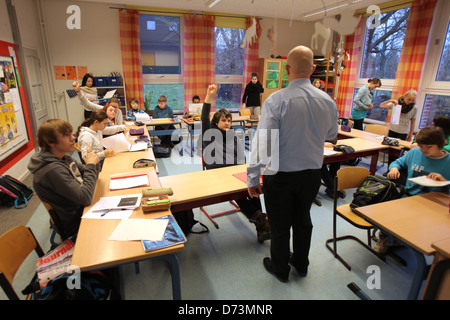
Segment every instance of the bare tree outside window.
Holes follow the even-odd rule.
[[[446,37],[441,56],[441,58],[437,75],[436,80],[437,81],[450,81],[450,22],[447,28],[447,30]]]
[[[380,14],[380,25],[376,28],[366,28],[364,49],[360,74],[360,78],[368,78],[395,79],[395,77],[400,57],[406,31],[410,8],[396,10]]]

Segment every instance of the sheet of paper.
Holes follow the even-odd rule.
[[[401,113],[402,106],[401,105],[397,105],[392,108],[392,111],[390,123],[398,125]]]
[[[83,216],[83,218],[92,219],[127,219],[132,213],[135,208],[139,207],[141,202],[142,194],[131,194],[129,195],[117,196],[105,197],[101,197],[98,202],[93,205]]]
[[[432,187],[442,187],[448,185],[450,185],[450,181],[436,181],[431,179],[426,176],[418,176],[420,177],[411,178],[407,179],[415,183],[423,186]]]
[[[324,156],[329,156],[333,155],[338,154],[338,152],[330,149],[324,148]]]
[[[125,219],[127,220],[122,220],[110,236],[108,240],[123,241],[144,240],[161,241],[165,231],[167,227],[168,219]]]
[[[146,150],[148,146],[147,143],[138,143],[131,145],[131,146],[129,150],[131,152],[135,151],[139,151]]]
[[[145,175],[142,175],[127,177],[112,179],[110,181],[110,190],[117,190],[131,188],[143,186],[149,186],[149,179],[147,174],[143,174]]]
[[[124,152],[126,152],[130,150],[131,145],[123,133],[119,133],[102,139],[102,143],[105,148],[109,148],[113,149],[115,153]]]
[[[109,99],[113,97],[116,91],[116,88],[115,90],[111,90],[106,93],[103,98],[104,99]]]
[[[136,122],[137,121],[148,121],[150,120],[150,116],[146,113],[135,113]]]
[[[115,220],[119,220],[128,219],[131,215],[133,213],[134,209],[117,210],[113,210],[106,213],[104,212],[106,211],[98,211],[94,212],[91,208],[89,211],[85,213],[82,217],[84,219],[102,219]]]

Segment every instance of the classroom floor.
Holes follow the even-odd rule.
[[[241,212],[216,218],[220,229],[216,229],[199,209],[194,209],[195,218],[209,227],[210,233],[190,234],[184,251],[177,253],[181,270],[181,282],[182,298],[186,300],[356,300],[360,299],[346,286],[353,281],[366,295],[375,300],[401,300],[406,299],[416,263],[411,252],[404,247],[396,252],[409,263],[406,268],[388,256],[386,263],[352,240],[341,241],[338,245],[339,252],[353,268],[350,272],[339,262],[325,246],[325,241],[332,237],[332,200],[325,193],[325,189],[322,185],[317,198],[323,203],[321,207],[313,204],[311,212],[314,227],[310,257],[310,264],[307,277],[301,278],[292,268],[288,283],[282,283],[266,272],[262,263],[264,257],[269,256],[270,242],[257,243],[255,226],[249,223]],[[165,260],[155,259],[139,263],[140,273],[136,274],[134,264],[120,266],[120,281],[122,298],[128,300],[172,300],[171,276]],[[161,176],[201,170],[201,159],[196,155],[192,158],[187,151],[181,157],[175,151],[171,157],[157,160]],[[33,231],[46,252],[49,248],[50,233],[48,214],[41,203],[27,224]],[[14,282],[17,293],[24,288],[34,273],[34,262],[36,258],[33,253],[20,269]],[[338,219],[338,235],[351,233],[365,240],[367,234],[340,219]],[[210,213],[221,212],[230,207],[229,202],[206,207]],[[380,269],[380,288],[373,288],[373,265]],[[379,163],[378,174],[386,172],[386,165]],[[370,159],[366,158],[358,165],[368,167]],[[1,289],[0,300],[7,299]],[[350,201],[352,194],[348,193],[345,201]]]

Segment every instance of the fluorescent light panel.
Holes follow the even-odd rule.
[[[210,8],[214,7],[216,5],[223,0],[209,0],[206,4],[207,7]]]
[[[357,3],[362,1],[364,0],[354,0],[350,2],[343,2],[334,6],[329,8],[325,8],[321,10],[315,11],[308,13],[304,14],[303,17],[306,18],[316,15],[324,13],[338,9],[349,5]]]

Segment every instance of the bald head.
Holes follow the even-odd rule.
[[[289,73],[292,78],[309,78],[314,70],[314,56],[312,51],[310,48],[303,46],[297,46],[290,51],[287,58],[287,64],[289,67]]]

